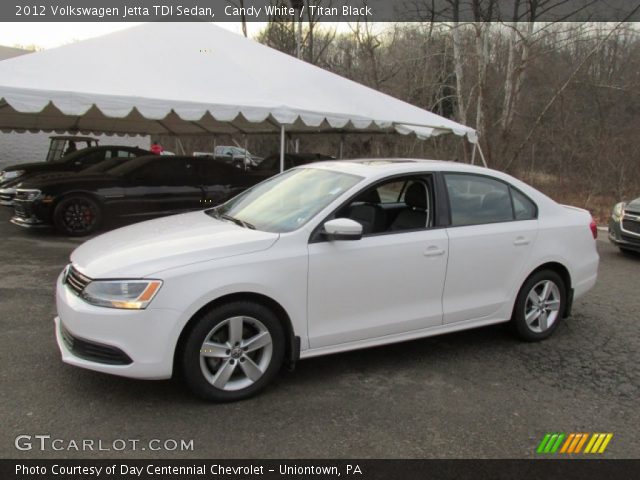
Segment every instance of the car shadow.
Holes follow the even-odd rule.
[[[503,324],[476,329],[370,348],[306,359],[298,362],[294,371],[290,372],[283,368],[270,387],[258,396],[243,401],[263,401],[268,402],[281,400],[293,391],[313,391],[333,383],[345,375],[355,374],[374,378],[380,375],[388,376],[390,370],[409,373],[416,369],[422,369],[430,363],[463,362],[475,359],[487,348],[496,349],[510,349],[519,342]],[[66,366],[67,373],[75,378],[71,380],[74,385],[82,384],[82,390],[85,397],[107,400],[112,404],[128,405],[133,401],[151,403],[156,407],[182,405],[210,405],[211,403],[200,399],[191,394],[180,378],[156,381],[132,379],[93,372]]]

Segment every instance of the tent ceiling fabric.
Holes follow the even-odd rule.
[[[283,124],[288,132],[396,132],[426,138],[444,133],[466,136],[471,143],[477,142],[476,132],[472,129],[292,57],[209,23],[147,23],[104,36],[0,62],[0,131],[71,131],[140,134],[178,134],[182,135],[252,133],[276,133]]]

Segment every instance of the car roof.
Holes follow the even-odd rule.
[[[451,161],[402,158],[380,158],[376,159],[333,160],[311,163],[298,168],[319,168],[330,170],[339,171],[365,177],[372,177],[383,176],[406,173],[412,173],[422,171],[448,171],[474,173],[496,174],[496,171],[483,167]]]
[[[86,136],[82,136],[62,135],[58,135],[54,136],[50,136],[49,138],[55,140],[62,140],[83,141],[96,141],[100,140],[97,138]]]

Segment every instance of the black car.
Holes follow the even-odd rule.
[[[52,172],[71,171],[76,172],[103,161],[109,158],[118,157],[131,158],[146,155],[151,155],[150,151],[135,147],[111,145],[86,148],[69,154],[55,161],[18,164],[4,168],[0,173],[0,188],[8,188],[37,174]]]
[[[628,203],[620,202],[614,206],[609,223],[608,231],[608,235],[611,242],[620,248],[622,252],[631,251],[640,252],[640,197]]]
[[[261,180],[248,175],[233,166],[204,157],[151,155],[132,159],[107,171],[98,173],[80,173],[54,179],[36,179],[25,182],[17,190],[14,202],[14,215],[10,222],[23,227],[54,226],[59,232],[75,236],[87,235],[95,231],[105,218],[119,218],[140,219],[177,213],[213,206],[223,202]]]
[[[69,176],[81,174],[94,174],[107,171],[119,165],[136,157],[115,156],[92,165],[84,169],[79,172],[59,171],[29,175],[27,180],[20,177],[13,181],[8,183],[6,187],[0,189],[0,205],[9,206],[13,206],[13,202],[18,188],[21,188],[25,182],[38,182],[58,180]]]

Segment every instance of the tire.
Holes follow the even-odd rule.
[[[186,335],[182,348],[178,349],[180,357],[178,361],[181,375],[188,387],[197,395],[203,399],[220,402],[236,401],[253,396],[265,388],[274,378],[282,366],[285,348],[285,338],[282,326],[278,318],[272,311],[260,304],[247,301],[239,301],[215,307],[203,315]]]
[[[102,210],[99,204],[91,197],[84,195],[72,195],[62,199],[55,207],[53,215],[53,220],[55,228],[58,232],[71,236],[85,236],[91,234],[98,228],[102,221]]]
[[[517,335],[523,340],[531,342],[544,340],[554,332],[561,320],[566,306],[566,287],[562,278],[556,272],[549,270],[543,270],[533,274],[526,280],[518,293],[511,322]]]

